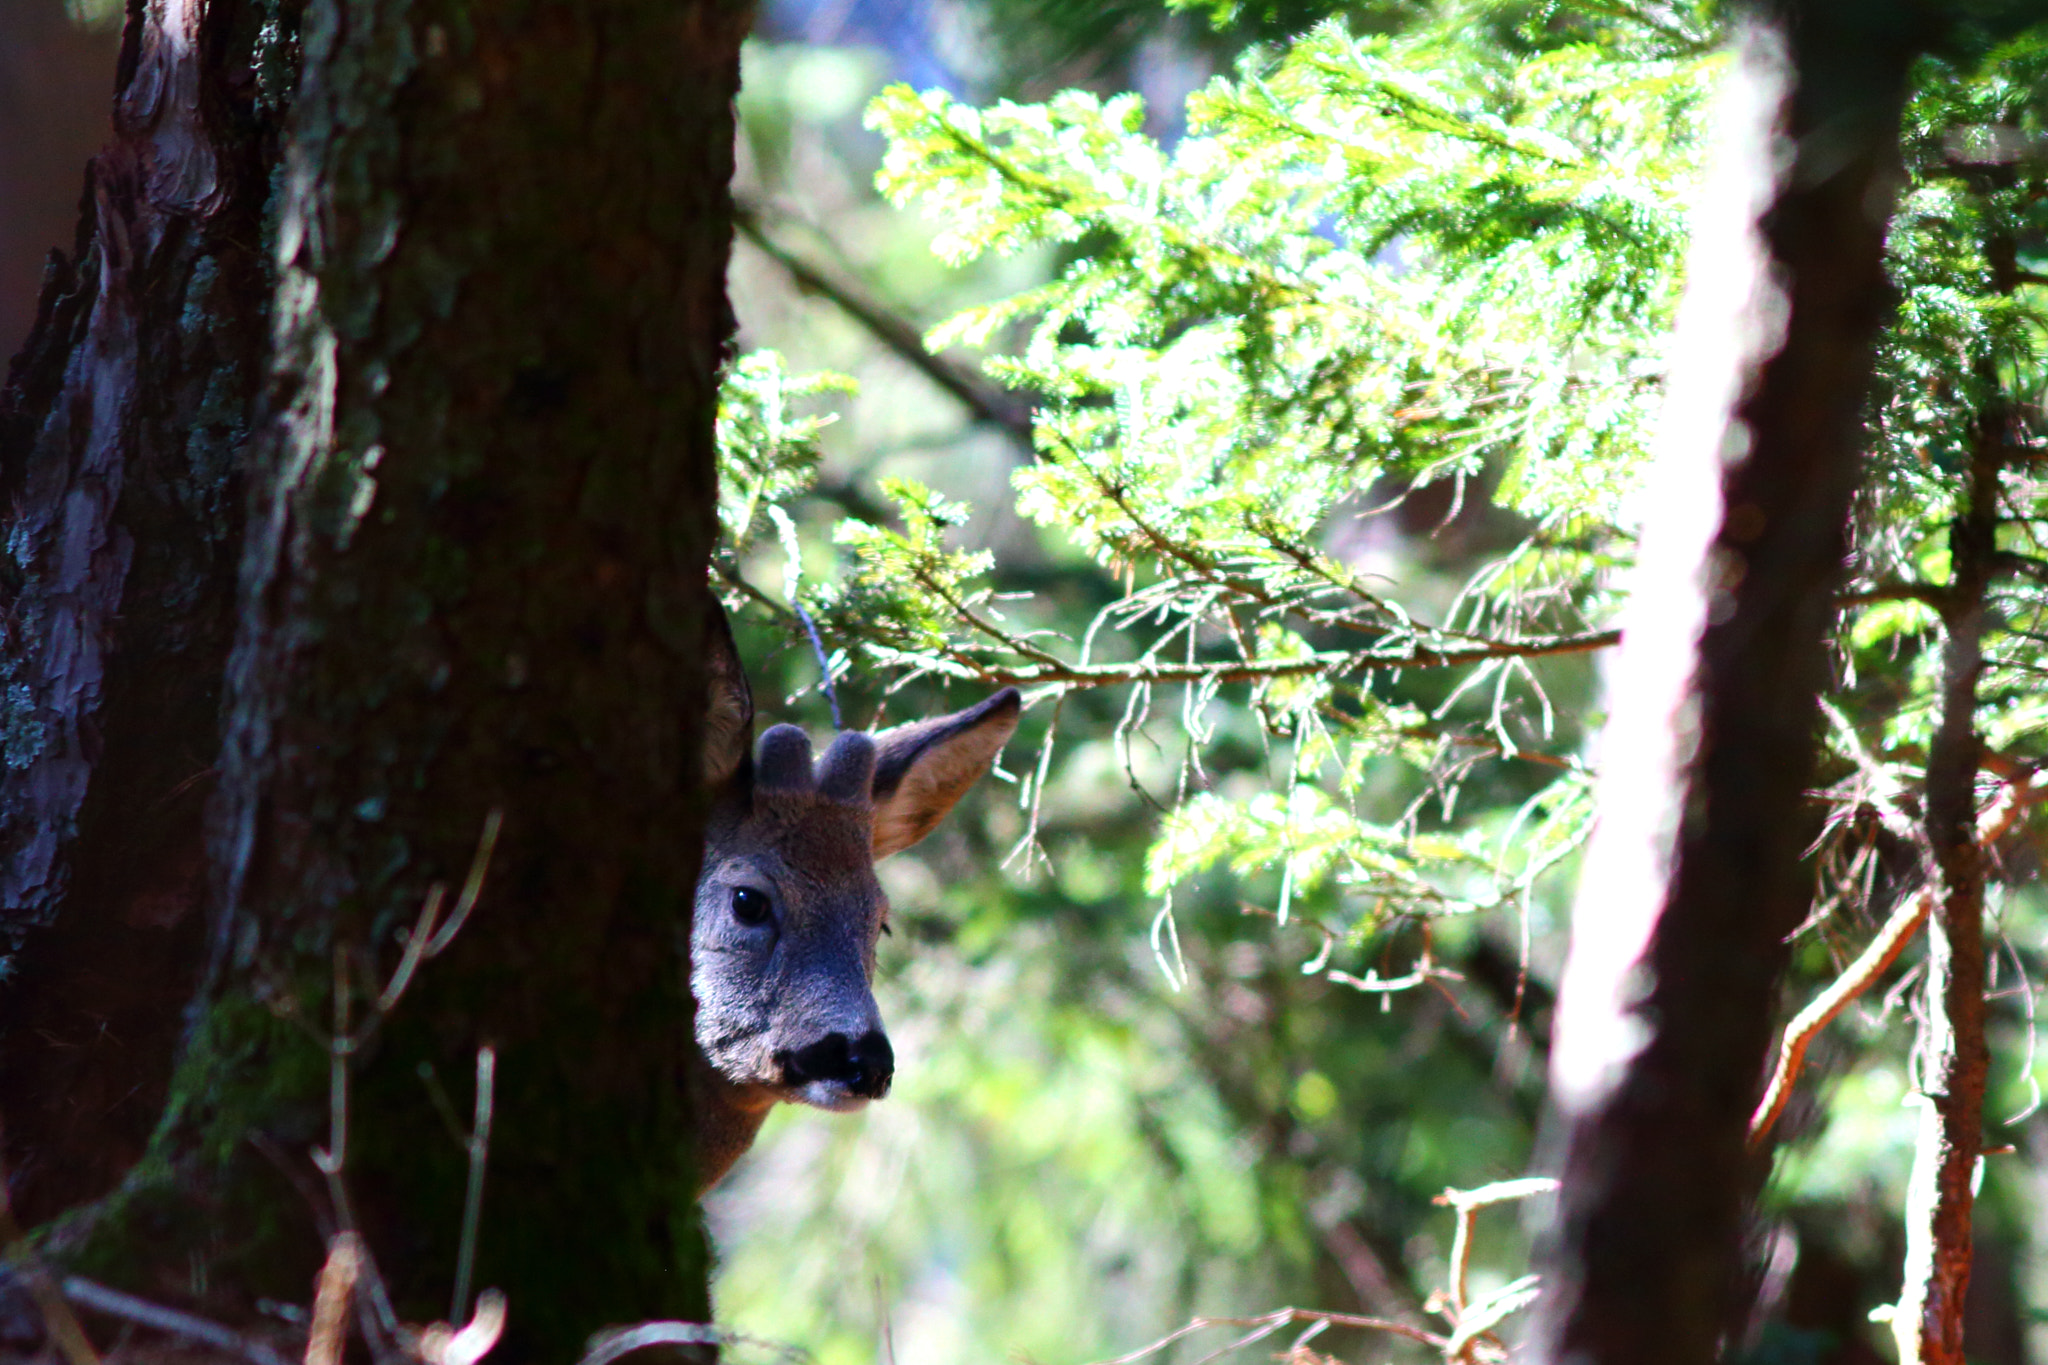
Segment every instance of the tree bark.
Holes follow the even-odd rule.
[[[0,1096],[17,1211],[30,1224],[104,1191],[140,1157],[165,1096],[180,1012],[190,1000],[203,945],[204,811],[218,745],[220,688],[230,639],[242,499],[238,452],[261,381],[269,288],[260,251],[272,119],[256,104],[250,43],[236,38],[235,6],[153,5],[124,38],[111,144],[91,163],[76,255],[52,262],[32,333],[0,398],[0,494],[9,510],[0,620],[0,943],[11,979],[0,997]]]
[[[1977,781],[1985,747],[1977,728],[1977,696],[1988,593],[1994,572],[2002,470],[2010,449],[2010,416],[2002,400],[1980,414],[1974,436],[1968,488],[1960,514],[1950,528],[1951,575],[1946,594],[1941,716],[1927,758],[1924,827],[1940,876],[1931,920],[1920,1074],[1925,1088],[1905,1209],[1906,1254],[1901,1298],[1892,1316],[1900,1361],[1913,1365],[1964,1365],[1965,1310],[1971,1277],[1975,1183],[1983,1146],[1982,1113],[1990,1061],[1985,1031],[1985,853],[1978,829]],[[1997,369],[1987,362],[1982,368],[1988,393],[2000,392]]]
[[[718,0],[305,0],[153,0],[130,22],[116,145],[96,163],[94,212],[77,264],[50,294],[0,432],[26,556],[7,622],[25,670],[10,686],[0,813],[6,918],[21,944],[0,1077],[11,1160],[36,1218],[100,1194],[151,1143],[118,1199],[73,1222],[56,1251],[147,1291],[212,1284],[210,1310],[227,1317],[259,1295],[303,1302],[321,1251],[315,1227],[355,1215],[406,1320],[445,1317],[462,1226],[467,1156],[443,1131],[435,1090],[466,1112],[478,1047],[495,1047],[498,1083],[475,1283],[506,1291],[512,1327],[498,1358],[569,1358],[597,1327],[645,1317],[707,1317],[705,1255],[687,1163],[688,913],[699,848],[696,735],[701,586],[714,519],[713,416],[726,341],[733,99],[746,8]],[[320,1042],[341,996],[359,1024],[395,968],[430,884],[460,882],[488,811],[505,822],[477,909],[347,1067],[346,1208],[321,1188],[310,1154],[331,1142],[329,1061]],[[134,1014],[84,1050],[89,974]],[[139,1085],[115,1124],[84,1099]],[[108,933],[133,940],[111,968],[90,956]],[[78,1016],[72,1037],[46,1038],[36,1020]]]
[[[1802,799],[1813,769],[1824,656],[1858,466],[1860,409],[1888,289],[1881,262],[1885,222],[1895,184],[1899,111],[1916,38],[1907,10],[1814,3],[1777,6],[1752,20],[1723,117],[1725,138],[1702,205],[1633,601],[1613,679],[1597,830],[1580,887],[1553,1048],[1550,1159],[1563,1177],[1556,1223],[1540,1253],[1547,1291],[1532,1330],[1534,1360],[1699,1365],[1716,1358],[1739,1262],[1743,1204],[1757,1174],[1744,1155],[1789,935],[1808,901],[1799,862],[1810,824]],[[1775,138],[1790,136],[1792,162],[1779,173]]]

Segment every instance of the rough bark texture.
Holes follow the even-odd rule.
[[[0,462],[11,502],[0,789],[0,926],[20,948],[5,1010],[0,1096],[23,1211],[36,1220],[122,1185],[51,1243],[58,1257],[131,1287],[231,1318],[259,1295],[303,1303],[333,1209],[308,1156],[329,1134],[328,1058],[304,1025],[332,1017],[338,955],[357,1016],[392,970],[428,885],[461,877],[489,809],[506,816],[489,884],[469,925],[420,977],[352,1069],[346,1187],[405,1319],[446,1315],[467,1174],[422,1075],[467,1109],[476,1048],[497,1048],[497,1102],[475,1283],[508,1293],[511,1329],[494,1359],[570,1358],[596,1327],[645,1317],[707,1317],[705,1255],[687,1164],[688,912],[698,850],[699,607],[714,506],[712,442],[717,372],[727,342],[732,110],[746,7],[717,0],[150,0],[130,16],[114,147],[99,160],[78,262],[57,274],[6,400]]]
[[[1980,416],[1975,436],[1966,503],[1950,532],[1951,576],[1946,595],[1941,717],[1928,755],[1924,826],[1940,875],[1938,898],[1930,923],[1921,1077],[1925,1091],[1905,1209],[1906,1251],[1902,1294],[1892,1321],[1900,1361],[1915,1365],[1964,1365],[1965,1309],[1972,1275],[1974,1183],[1982,1148],[1982,1114],[1990,1057],[1985,1034],[1984,851],[1978,834],[1977,782],[1984,746],[1977,729],[1977,684],[1983,668],[1982,645],[1986,600],[1994,569],[2001,469],[2010,449],[2007,411],[1998,403]],[[1998,392],[1996,370],[1986,374],[1988,392]]]
[[[1715,1359],[1738,1262],[1743,1201],[1754,1180],[1743,1137],[1759,1088],[1787,937],[1807,905],[1799,861],[1809,826],[1802,800],[1813,766],[1826,637],[1841,566],[1872,342],[1888,295],[1881,260],[1905,72],[1915,46],[1905,15],[1893,7],[1803,4],[1759,14],[1745,67],[1781,69],[1794,161],[1773,187],[1766,139],[1732,151],[1754,165],[1719,189],[1761,207],[1759,244],[1734,279],[1696,273],[1692,285],[1751,305],[1700,311],[1721,336],[1680,335],[1678,366],[1708,366],[1711,408],[1669,414],[1662,464],[1678,460],[1676,511],[1646,524],[1640,592],[1652,592],[1664,623],[1629,618],[1602,774],[1601,817],[1579,898],[1553,1056],[1552,1156],[1564,1181],[1556,1224],[1542,1253],[1548,1293],[1534,1325],[1533,1360],[1693,1365]]]
[[[448,955],[428,966],[360,1078],[350,1168],[404,1315],[438,1312],[455,1258],[461,1151],[440,1137],[418,1067],[459,1082],[478,1044],[497,1046],[498,1104],[478,1278],[509,1293],[516,1342],[561,1357],[604,1322],[707,1315],[678,1080],[690,1041],[685,949],[698,850],[696,760],[702,585],[714,509],[713,419],[719,366],[732,325],[723,285],[731,234],[732,104],[745,11],[716,0],[589,0],[574,6],[512,0],[319,0],[304,11],[302,72],[278,213],[278,415],[262,445],[247,542],[215,849],[224,910],[217,942],[230,980],[258,982],[317,1017],[326,1014],[330,952],[362,947],[388,974],[430,881],[459,879],[489,808],[507,820],[487,899]]]
[[[33,331],[0,396],[0,504],[10,508],[0,579],[0,675],[0,939],[10,978],[0,997],[0,1098],[18,1212],[31,1223],[105,1190],[140,1156],[165,1095],[179,1013],[190,999],[203,937],[204,810],[218,741],[220,684],[229,645],[242,495],[235,462],[261,372],[268,287],[260,254],[266,122],[255,104],[248,17],[236,5],[154,5],[125,39],[111,145],[93,161],[76,255],[52,262]]]

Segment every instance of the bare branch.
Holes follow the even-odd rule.
[[[480,1227],[481,1208],[492,1124],[495,1068],[495,1049],[486,1044],[478,1050],[476,1065],[475,1107],[472,1129],[465,1144],[468,1158],[468,1178],[450,1319],[451,1323],[462,1322],[467,1314],[469,1294]]]
[[[577,1365],[608,1365],[634,1352],[660,1346],[722,1345],[729,1340],[728,1334],[711,1325],[675,1321],[644,1322],[630,1328],[615,1329],[599,1333],[591,1339]]]
[[[1440,1351],[1445,1348],[1448,1338],[1389,1319],[1289,1307],[1255,1317],[1196,1317],[1182,1327],[1137,1350],[1095,1365],[1127,1365],[1155,1354],[1194,1333],[1217,1327],[1237,1327],[1254,1329],[1254,1334],[1231,1343],[1225,1350],[1238,1348],[1293,1323],[1316,1324],[1386,1332],[1430,1346]],[[580,1365],[606,1365],[585,1359]]]
[[[1813,1039],[1894,963],[1905,946],[1926,922],[1937,895],[1937,885],[1930,881],[1899,905],[1863,952],[1817,997],[1788,1024],[1774,1072],[1751,1123],[1748,1141],[1752,1149],[1760,1147],[1781,1114]],[[2026,804],[2042,790],[2031,777],[2005,785],[1979,818],[1977,832],[1979,848],[1987,851],[2009,832]]]
[[[1899,905],[1864,951],[1815,1000],[1797,1014],[1787,1027],[1774,1072],[1750,1125],[1748,1143],[1753,1150],[1762,1146],[1785,1106],[1813,1039],[1887,970],[1925,923],[1936,894],[1931,884],[1922,886]]]
[[[1288,659],[1187,663],[1139,662],[1086,665],[1055,660],[1028,667],[1006,667],[977,660],[962,660],[974,675],[990,682],[1020,685],[1061,684],[1070,687],[1116,686],[1133,683],[1234,682],[1367,670],[1438,669],[1507,658],[1533,658],[1592,652],[1612,647],[1620,641],[1620,632],[1611,630],[1525,641],[1496,641],[1478,645],[1441,648],[1417,645],[1403,652],[1359,651],[1329,651]]]
[[[976,419],[998,427],[1028,452],[1033,449],[1033,424],[1029,404],[963,368],[930,353],[917,329],[885,306],[865,296],[856,286],[837,278],[774,241],[762,226],[758,212],[750,205],[735,204],[734,223],[740,234],[783,269],[801,292],[823,296],[877,339],[883,346],[962,404]]]
[[[61,1290],[67,1299],[93,1311],[227,1351],[257,1365],[288,1365],[284,1357],[265,1343],[256,1341],[217,1323],[118,1291],[81,1277],[71,1276],[63,1280]]]
[[[10,1193],[10,1175],[4,1165],[0,1165],[0,1248],[16,1261],[16,1268],[38,1308],[48,1335],[68,1365],[100,1365],[100,1358],[78,1320],[14,1216]]]
[[[313,1313],[305,1355],[305,1365],[340,1365],[346,1337],[346,1319],[350,1299],[363,1267],[364,1246],[360,1237],[352,1232],[341,1232],[331,1239],[327,1256],[317,1282]]]
[[[1930,584],[1898,581],[1886,581],[1862,590],[1845,592],[1838,595],[1836,601],[1837,606],[1844,609],[1887,602],[1902,601],[1918,601],[1944,614],[1949,608],[1951,598],[1948,589]]]

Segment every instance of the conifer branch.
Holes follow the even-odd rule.
[[[1033,449],[1033,426],[1029,404],[987,382],[966,369],[928,351],[918,330],[889,308],[774,240],[763,226],[758,210],[751,204],[735,204],[734,221],[737,231],[785,272],[801,292],[815,294],[827,300],[872,335],[882,346],[962,404],[975,419],[998,427],[1027,452]]]

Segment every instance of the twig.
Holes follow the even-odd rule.
[[[772,1350],[780,1360],[792,1362],[809,1361],[809,1354],[801,1348],[784,1343],[721,1329],[708,1324],[665,1320],[658,1320],[598,1332],[587,1341],[584,1354],[575,1365],[606,1365],[636,1351],[660,1346],[721,1345],[747,1345]]]
[[[854,287],[837,279],[770,239],[751,206],[737,205],[733,221],[740,234],[782,268],[801,291],[821,295],[858,323],[888,349],[962,404],[978,420],[998,426],[1027,452],[1033,449],[1033,425],[1029,404],[928,351],[917,330],[885,307],[862,296]]]
[[[63,1279],[61,1287],[64,1297],[87,1309],[227,1351],[258,1365],[287,1365],[286,1359],[269,1345],[249,1338],[225,1326],[109,1288],[82,1277],[72,1276]]]
[[[437,883],[431,886],[423,904],[419,918],[409,935],[399,965],[377,1001],[377,1012],[389,1013],[402,997],[419,965],[425,958],[433,938],[440,909],[445,896],[445,887]]]
[[[13,1215],[11,1204],[10,1178],[4,1162],[0,1160],[0,1247],[15,1264],[38,1308],[48,1334],[69,1365],[100,1365],[100,1358],[71,1308]],[[4,1143],[4,1133],[0,1133],[0,1143]]]
[[[507,1305],[505,1296],[494,1288],[479,1294],[476,1315],[459,1331],[446,1324],[431,1324],[420,1334],[417,1353],[427,1365],[474,1365],[495,1346],[502,1334],[506,1319]]]
[[[503,823],[503,809],[494,807],[486,816],[469,872],[456,906],[439,932],[435,935],[426,952],[428,958],[436,957],[450,946],[465,924],[480,895]]]
[[[24,1276],[30,1293],[37,1305],[47,1332],[68,1365],[101,1365],[100,1358],[60,1290],[54,1287],[46,1273],[38,1266],[28,1268]]]
[[[835,731],[844,727],[830,662],[818,631],[809,613],[800,605],[792,603],[792,608],[805,629],[821,672],[821,688],[826,698]]]
[[[1530,1177],[1492,1183],[1470,1191],[1447,1188],[1432,1200],[1435,1205],[1452,1207],[1457,1215],[1449,1274],[1450,1304],[1461,1315],[1467,1306],[1467,1275],[1470,1253],[1470,1234],[1478,1211],[1501,1203],[1514,1202],[1557,1190],[1560,1181],[1547,1177]]]
[[[1073,687],[1112,686],[1139,682],[1165,684],[1199,681],[1232,682],[1303,676],[1360,669],[1396,670],[1449,668],[1501,658],[1532,658],[1599,651],[1619,644],[1620,632],[1612,630],[1523,641],[1496,641],[1479,645],[1441,648],[1417,645],[1401,652],[1361,651],[1328,651],[1300,657],[1265,661],[1228,660],[1196,664],[1138,661],[1126,664],[1074,664],[1056,660],[1032,666],[1009,668],[966,659],[955,662],[976,677],[998,684],[1027,685],[1057,683]]]
[[[1937,885],[1930,881],[1899,905],[1864,951],[1817,997],[1788,1024],[1774,1073],[1749,1127],[1748,1144],[1753,1150],[1761,1146],[1784,1109],[1809,1047],[1819,1032],[1867,989],[1894,963],[1905,946],[1926,922],[1937,895]],[[2036,779],[2029,777],[2007,783],[1979,817],[1976,836],[1979,847],[1987,850],[2010,831],[2027,801],[2040,792]]]
[[[1318,1324],[1388,1332],[1429,1346],[1440,1351],[1447,1345],[1448,1338],[1389,1319],[1288,1307],[1255,1317],[1196,1317],[1184,1326],[1135,1351],[1095,1364],[1100,1365],[1126,1365],[1145,1358],[1194,1333],[1214,1327],[1239,1327],[1255,1329],[1252,1334],[1231,1343],[1223,1351],[1237,1349],[1293,1323]],[[578,1365],[605,1365],[587,1359]]]
[[[1455,1209],[1456,1221],[1448,1275],[1448,1294],[1455,1333],[1444,1349],[1447,1358],[1462,1362],[1470,1360],[1475,1345],[1498,1320],[1498,1314],[1480,1314],[1468,1331],[1464,1320],[1469,1306],[1468,1279],[1472,1234],[1479,1210],[1506,1202],[1513,1202],[1558,1190],[1560,1181],[1546,1177],[1531,1177],[1493,1183],[1470,1191],[1448,1188],[1431,1202]]]
[[[1952,603],[1949,589],[1931,584],[1899,581],[1889,581],[1876,584],[1867,589],[1840,593],[1836,599],[1836,606],[1842,609],[1898,601],[1916,601],[1933,608],[1938,612],[1946,612]]]
[[[708,1324],[673,1321],[656,1321],[599,1333],[590,1339],[577,1365],[606,1365],[636,1351],[658,1346],[721,1345],[730,1339],[728,1334]]]
[[[304,1360],[306,1365],[339,1365],[345,1343],[346,1317],[350,1299],[364,1264],[364,1243],[354,1232],[342,1232],[331,1240],[328,1254],[318,1279],[312,1318]]]
[[[1933,884],[1923,885],[1897,907],[1865,950],[1817,997],[1794,1017],[1785,1030],[1775,1070],[1750,1124],[1747,1142],[1752,1151],[1762,1146],[1787,1103],[1809,1047],[1821,1030],[1876,981],[1893,963],[1926,922],[1936,894]]]
[[[450,1317],[451,1324],[465,1321],[479,1231],[485,1174],[493,1113],[495,1051],[490,1045],[479,1048],[477,1057],[475,1115],[471,1133],[466,1144],[469,1163],[465,1203]]]

